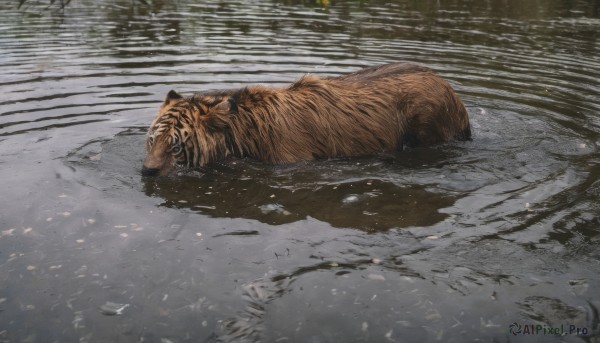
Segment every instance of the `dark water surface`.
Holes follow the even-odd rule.
[[[47,1],[28,0],[17,10],[18,0],[0,2],[0,330],[0,342],[464,342],[478,339],[485,342],[600,342],[600,1],[542,1],[186,1],[74,0],[63,10]],[[336,75],[370,65],[404,60],[427,64],[449,80],[465,102],[473,124],[474,141],[404,151],[395,156],[313,162],[274,167],[247,160],[227,161],[204,175],[193,172],[167,179],[142,179],[140,175],[145,131],[169,89],[183,92],[237,87],[252,83],[281,85],[305,73]]]

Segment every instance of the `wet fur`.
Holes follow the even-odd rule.
[[[308,74],[286,88],[269,88],[261,86],[251,86],[240,89],[201,93],[185,98],[171,91],[149,130],[148,154],[143,166],[148,169],[170,170],[176,161],[191,167],[201,167],[229,156],[249,157],[272,164],[288,163],[306,160],[348,156],[370,155],[397,151],[405,145],[426,146],[455,139],[468,140],[471,135],[467,112],[462,102],[447,82],[426,67],[405,63],[398,63],[364,69],[353,73],[337,77],[322,78]],[[181,154],[168,153],[177,138],[183,146]]]

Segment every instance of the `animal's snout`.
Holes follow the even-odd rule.
[[[158,168],[149,168],[145,166],[143,166],[142,169],[142,176],[155,176],[159,175],[160,171],[160,169]]]

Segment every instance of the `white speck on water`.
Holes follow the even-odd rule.
[[[425,314],[425,319],[429,320],[431,320],[429,321],[442,318],[438,310],[434,309],[429,309]]]
[[[167,300],[168,298],[168,294],[164,294],[164,295],[162,299],[163,302]]]
[[[66,198],[67,196],[67,195],[63,193],[64,194],[61,194],[57,197],[62,198]]]
[[[121,315],[124,309],[128,307],[130,305],[128,304],[121,304],[108,301],[106,303],[99,307],[102,314],[111,316],[114,315]]]
[[[587,147],[588,146],[584,143],[581,143],[577,146],[579,146],[579,148],[583,149]]]
[[[372,261],[373,264],[381,264],[382,260],[378,258],[373,258]]]
[[[497,327],[501,327],[501,325],[495,323],[490,319],[487,320],[487,322],[484,318],[480,318],[480,324],[481,326],[486,328]]]
[[[36,269],[36,267],[32,265],[30,265],[25,268],[29,271],[32,271]]]
[[[88,269],[86,265],[82,265],[81,267],[74,272],[74,274],[82,274],[86,273]]]
[[[161,343],[173,343],[173,341],[169,340],[171,339],[165,338],[161,338]]]
[[[121,233],[120,236],[124,238],[128,237],[128,234],[126,233]]]
[[[14,231],[16,230],[13,228],[10,229],[4,230],[1,232],[1,236],[12,236]]]
[[[527,202],[526,204],[525,202],[525,207],[528,213],[529,212],[534,212],[535,210],[531,208],[531,206],[529,202]]]
[[[362,331],[365,332],[366,332],[368,328],[368,324],[367,322],[363,322],[361,328]]]
[[[197,237],[201,237],[202,235],[202,233],[198,232],[196,234]]]
[[[275,194],[273,194],[269,196],[271,197],[269,198],[275,198]]]
[[[139,226],[132,228],[132,231],[137,231],[135,232],[143,231],[144,229],[143,227]]]
[[[98,154],[87,157],[90,159],[88,160],[95,161],[99,161],[101,158],[101,153],[98,153]]]
[[[63,266],[61,265],[53,265],[49,267],[50,270],[59,269]]]
[[[97,221],[96,220],[92,218],[88,218],[90,219],[87,219],[87,223],[89,224],[93,224]]]
[[[76,243],[80,243],[79,244],[86,242],[85,241],[84,239],[78,239],[77,238]]]
[[[338,267],[339,265],[339,264],[335,262],[331,262],[330,265],[332,267]]]
[[[208,324],[206,320],[205,320],[200,324],[204,327],[206,327]]]
[[[410,277],[406,276],[402,276],[401,279],[408,282],[413,283],[414,283],[414,279]]]
[[[72,322],[75,329],[84,328],[86,327],[82,324],[82,323],[84,319],[81,311],[76,311],[75,313],[75,317]]]
[[[71,215],[71,213],[67,211],[63,212],[60,212],[55,214],[60,215],[64,217],[70,217]]]
[[[386,280],[384,276],[379,274],[369,274],[367,279],[380,281],[384,281]]]
[[[27,234],[31,232],[32,232],[32,228],[30,227],[26,228],[23,229],[23,234]]]
[[[180,200],[177,202],[185,204],[186,203],[188,203],[188,201],[186,200]]]
[[[453,317],[453,318],[455,322],[456,323],[451,326],[453,328],[454,328],[459,326],[463,324],[455,317]]]
[[[275,203],[271,203],[273,204],[267,204],[259,206],[259,208],[263,214],[267,214],[273,212],[285,215],[290,215],[291,213],[285,209],[282,205]]]
[[[390,330],[386,333],[384,337],[388,340],[392,341],[392,337],[391,339],[393,331],[393,330],[394,329]]]
[[[216,209],[216,206],[211,206],[199,205],[195,205],[193,206],[194,208],[207,209],[212,210]]]
[[[356,202],[359,200],[358,196],[354,195],[350,195],[346,197],[341,201],[345,204],[348,204]]]
[[[370,301],[374,301],[376,299],[377,295],[378,294],[374,294],[371,298]]]
[[[439,236],[435,235],[429,235],[431,236],[427,236],[426,239],[435,240],[439,239]]]

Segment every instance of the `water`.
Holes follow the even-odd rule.
[[[418,342],[460,342],[476,340],[503,342],[600,342],[600,201],[600,82],[599,1],[394,1],[285,1],[279,2],[185,1],[74,0],[63,9],[46,1],[27,0],[19,10],[17,0],[1,2],[0,58],[0,342]],[[404,151],[395,156],[310,162],[287,166],[268,166],[254,161],[232,160],[215,166],[205,176],[192,171],[170,179],[142,179],[140,175],[145,131],[168,90],[189,91],[239,87],[253,82],[279,86],[307,73],[338,75],[365,66],[403,60],[419,62],[434,68],[453,85],[466,104],[473,124],[474,141]],[[554,328],[565,330],[566,336],[555,335]]]

